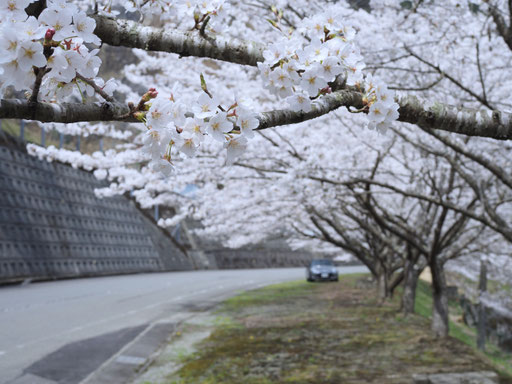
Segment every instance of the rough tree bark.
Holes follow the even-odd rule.
[[[404,281],[402,298],[401,303],[401,308],[402,312],[406,315],[414,313],[416,293],[416,291],[419,275],[421,270],[415,268],[417,257],[415,261],[413,258],[408,256],[405,262],[404,269]]]
[[[406,257],[404,261],[404,271],[403,292],[401,300],[401,311],[406,315],[414,313],[415,307],[416,291],[419,277],[425,267],[425,262],[420,262],[421,256],[420,251],[408,244]]]
[[[434,256],[430,258],[429,264],[432,276],[432,295],[433,299],[432,316],[432,330],[437,337],[447,337],[449,332],[448,307],[448,299],[446,295],[446,280],[444,270],[444,265],[439,261],[437,257]]]
[[[479,294],[478,313],[477,336],[477,348],[480,350],[485,351],[486,333],[486,310],[485,306],[483,302],[483,296],[487,290],[487,265],[485,260],[481,260],[481,265],[479,283]]]
[[[388,280],[387,275],[385,271],[381,271],[377,277],[377,291],[378,297],[380,301],[384,301],[388,299],[390,297],[389,292],[388,286],[389,284]]]

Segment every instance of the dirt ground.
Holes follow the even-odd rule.
[[[167,372],[164,379],[155,381],[160,383],[216,383],[236,384],[297,383],[330,383],[334,384],[377,383],[410,384],[412,373],[466,372],[467,371],[494,370],[466,345],[453,338],[442,340],[434,338],[429,331],[429,319],[415,315],[404,318],[398,311],[397,301],[379,306],[371,290],[356,287],[357,275],[341,279],[339,283],[315,283],[297,282],[278,285],[247,292],[228,300],[217,313],[215,322],[206,327],[209,335],[193,349],[179,355],[179,364],[172,362],[178,369],[172,373]],[[502,383],[512,383],[509,378],[502,377]],[[204,332],[196,323],[195,329]],[[148,384],[154,381],[143,381]]]

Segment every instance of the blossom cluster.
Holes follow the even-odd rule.
[[[268,89],[287,101],[292,110],[307,112],[311,110],[311,101],[323,93],[330,91],[330,84],[340,75],[346,78],[347,84],[352,85],[362,80],[362,70],[365,66],[358,49],[354,43],[355,31],[353,27],[342,22],[343,18],[338,15],[329,13],[323,13],[303,21],[303,26],[290,34],[283,34],[281,39],[271,44],[263,53],[265,60],[259,67]]]
[[[98,45],[102,42],[94,33],[96,22],[75,5],[64,0],[47,0],[47,6],[37,19],[26,14],[25,9],[33,0],[5,0],[0,7],[0,97],[7,86],[11,86],[18,91],[31,89],[36,80],[36,75],[40,74],[42,82],[38,99],[43,101],[64,100],[75,94],[82,98],[86,96],[93,96],[98,89],[108,95],[112,94],[116,86],[113,80],[106,82],[96,77],[102,60],[97,56],[99,49],[88,50],[86,43]]]
[[[130,0],[122,3],[128,12],[139,12],[144,15],[156,15],[160,18],[175,20],[195,20],[195,27],[199,27],[208,17],[207,28],[213,32],[220,32],[224,24],[223,21],[228,5],[224,0],[176,0],[172,1],[156,0]]]
[[[326,93],[332,92],[337,83],[367,89],[367,97],[369,109],[369,128],[383,132],[392,122],[398,118],[398,106],[394,101],[394,96],[381,81],[375,86],[364,80],[362,70],[366,67],[355,41],[356,31],[354,27],[345,23],[343,15],[327,11],[304,20],[302,26],[295,31],[283,34],[281,39],[271,44],[263,53],[265,62],[257,64],[263,77],[265,86],[273,93],[286,100],[291,110],[308,112],[314,107],[314,100]],[[373,77],[366,76],[371,82]]]
[[[397,120],[399,116],[398,110],[399,106],[394,100],[394,95],[381,80],[375,78],[368,74],[365,79],[366,87],[366,94],[364,99],[369,107],[367,118],[369,119],[368,128],[384,134],[393,121]]]
[[[150,89],[148,93],[150,100],[145,104],[149,107],[143,118],[148,129],[143,142],[143,151],[150,155],[153,169],[168,175],[173,171],[172,160],[178,153],[182,153],[189,157],[195,156],[197,149],[206,138],[222,143],[227,151],[227,163],[230,164],[245,151],[247,144],[247,139],[254,135],[253,129],[258,127],[259,121],[253,112],[239,101],[235,101],[227,108],[222,106],[219,100],[207,91],[201,94],[192,106],[193,117],[187,112],[185,104],[176,99],[174,95],[167,97],[159,96],[155,89]]]

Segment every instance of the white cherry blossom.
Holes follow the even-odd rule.
[[[196,142],[200,142],[204,140],[205,131],[206,127],[204,122],[202,119],[194,118],[186,118],[186,121],[183,128],[184,132],[188,132],[194,136],[194,141]]]
[[[241,156],[246,151],[247,147],[247,139],[242,136],[240,137],[230,138],[224,145],[227,151],[226,165],[230,165],[233,164],[237,158]]]
[[[22,21],[26,19],[27,15],[25,9],[31,2],[31,0],[2,0],[0,3],[0,19],[8,21]]]
[[[214,97],[212,98],[205,93],[202,93],[197,100],[197,103],[193,105],[192,110],[195,117],[200,118],[206,118],[215,114],[216,111],[219,104],[218,100]]]
[[[312,97],[318,95],[319,91],[323,88],[327,86],[327,82],[320,74],[320,69],[319,71],[320,66],[316,66],[312,68],[305,71],[302,76],[302,79],[300,84],[302,89],[308,93]]]
[[[45,27],[41,26],[37,19],[33,16],[31,16],[22,23],[21,39],[25,39],[38,40],[44,37],[45,31]]]
[[[73,15],[73,25],[78,37],[82,39],[85,43],[92,43],[98,46],[101,42],[100,39],[94,34],[94,30],[96,26],[95,20],[89,17],[84,12],[80,12],[77,14]]]
[[[171,122],[171,112],[174,104],[162,97],[157,97],[156,99],[152,100],[150,109],[146,115],[146,122],[149,127],[159,130],[168,127]]]
[[[102,61],[97,55],[99,52],[98,48],[86,53],[86,54],[83,58],[83,63],[78,70],[80,74],[87,78],[94,78],[97,74],[99,70]],[[83,46],[82,50],[86,48]]]
[[[27,40],[20,43],[18,47],[18,56],[17,58],[19,66],[22,71],[28,71],[32,66],[39,67],[43,67],[47,62],[45,57],[43,53],[43,47],[40,43]]]
[[[65,9],[60,11],[60,8],[45,8],[38,18],[39,22],[46,26],[55,30],[54,40],[59,41],[70,38],[77,34],[72,24],[72,13]]]
[[[336,76],[340,75],[343,71],[343,68],[339,62],[338,58],[330,56],[322,60],[318,70],[319,76],[323,78],[327,82],[331,82],[335,80]]]
[[[18,50],[18,45],[20,41],[15,25],[10,23],[5,23],[0,30],[0,50],[2,53],[0,56],[0,63],[8,62],[16,58]]]
[[[290,109],[297,112],[300,111],[309,112],[312,108],[312,104],[309,95],[302,91],[295,93],[291,96],[286,99],[286,103],[287,102]]]
[[[242,135],[247,138],[252,138],[254,135],[254,131],[259,125],[259,120],[257,119],[255,114],[248,109],[243,107],[237,108],[237,116],[236,123],[239,128]]]
[[[209,119],[206,131],[212,138],[216,140],[221,142],[225,142],[226,138],[225,134],[229,132],[233,129],[233,124],[228,120],[225,112],[219,112],[214,116]]]

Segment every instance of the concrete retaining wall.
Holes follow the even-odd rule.
[[[223,269],[258,268],[285,267],[306,267],[315,256],[310,253],[293,251],[289,249],[267,249],[261,248],[259,249],[244,249],[240,250],[234,249],[226,249],[208,250],[207,255],[212,257],[216,262],[218,268]]]
[[[194,268],[188,257],[178,249],[170,238],[139,211],[131,201],[123,197],[99,199],[94,196],[94,189],[104,185],[90,173],[61,164],[41,161],[26,154],[23,143],[17,143],[3,136],[0,140],[0,281],[12,281],[28,278],[42,279],[169,270],[186,270]]]

